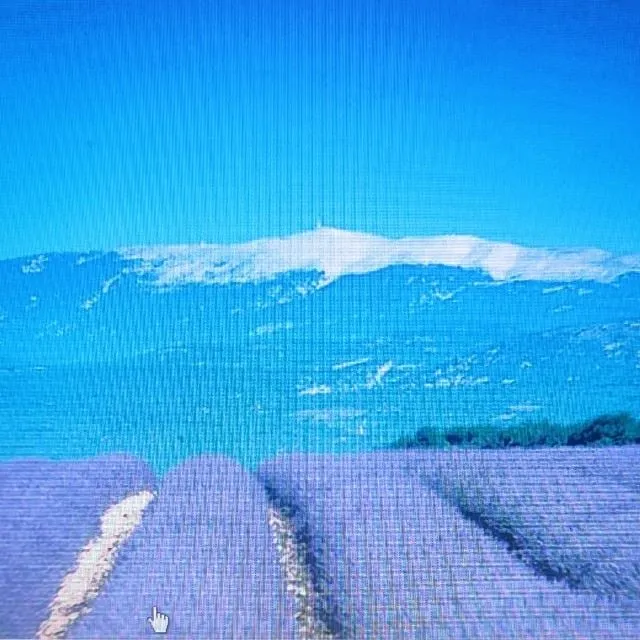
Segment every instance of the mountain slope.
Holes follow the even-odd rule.
[[[174,452],[215,450],[241,457],[300,447],[359,450],[387,444],[422,427],[444,428],[543,419],[578,421],[606,412],[640,413],[640,277],[633,257],[615,258],[600,252],[554,252],[499,245],[465,237],[395,240],[319,228],[306,234],[230,247],[163,247],[88,254],[57,254],[0,262],[0,424],[19,432],[29,417],[35,429],[51,423],[82,434],[73,441],[83,450],[120,446],[142,452],[150,446],[141,434],[172,433]],[[15,451],[38,452],[37,439],[28,429]],[[226,438],[230,421],[246,436],[246,440]]]

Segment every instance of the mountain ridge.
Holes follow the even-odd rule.
[[[63,255],[76,256],[76,265],[80,266],[110,254],[117,256],[127,265],[123,274],[131,272],[150,280],[157,287],[168,287],[189,284],[227,284],[233,282],[255,282],[272,279],[289,272],[318,272],[322,276],[316,286],[320,288],[344,276],[370,273],[395,265],[432,266],[436,265],[481,270],[496,282],[528,280],[552,282],[587,280],[609,283],[626,273],[640,272],[640,254],[617,256],[596,248],[570,249],[530,248],[512,243],[492,241],[469,235],[411,236],[395,239],[378,235],[320,226],[312,230],[281,237],[268,237],[237,244],[191,244],[130,246],[102,252],[67,252]],[[36,274],[46,269],[49,258],[55,253],[21,257],[21,271],[25,274]]]

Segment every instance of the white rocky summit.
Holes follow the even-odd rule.
[[[625,272],[640,271],[640,255],[616,256],[600,249],[552,249],[530,248],[503,242],[494,242],[467,235],[453,235],[394,238],[321,226],[312,230],[280,238],[266,238],[235,245],[209,244],[165,245],[123,248],[118,251],[124,259],[142,261],[141,271],[155,273],[157,286],[168,286],[173,284],[244,282],[271,278],[290,271],[317,271],[323,274],[323,286],[344,275],[369,273],[393,265],[439,265],[483,270],[496,281],[513,280],[563,281],[586,280],[609,282]]]

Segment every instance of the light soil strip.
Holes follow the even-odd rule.
[[[49,616],[40,626],[37,635],[38,640],[50,640],[64,638],[69,627],[81,616],[88,612],[91,602],[95,599],[114,565],[119,547],[129,538],[141,521],[143,513],[154,497],[153,493],[145,491],[132,495],[109,507],[102,516],[100,534],[86,545],[79,554],[74,568],[65,576],[55,597],[49,607]]]
[[[287,591],[294,597],[296,604],[296,611],[295,616],[298,626],[300,640],[331,640],[336,637],[327,629],[325,624],[317,617],[315,605],[318,597],[316,593],[307,567],[304,561],[304,548],[295,540],[295,533],[290,519],[283,513],[273,508],[268,508],[268,521],[272,531],[272,537],[279,556],[279,560],[285,576]]]

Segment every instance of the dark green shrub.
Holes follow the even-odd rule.
[[[640,443],[640,422],[627,413],[603,415],[578,425],[564,425],[542,420],[535,422],[529,422],[505,428],[498,428],[495,424],[479,427],[475,430],[452,430],[444,433],[429,427],[420,428],[411,436],[403,436],[390,446],[397,449],[458,447],[470,447],[490,449],[521,447],[528,448],[536,447],[614,445]]]
[[[632,433],[637,427],[637,422],[627,413],[618,413],[620,414],[604,415],[600,416],[588,422],[578,430],[570,434],[567,440],[567,444],[571,446],[587,445],[596,443],[607,444],[621,444],[634,441]]]
[[[458,446],[472,444],[477,439],[477,434],[470,430],[465,433],[454,431],[447,432],[444,437],[447,443],[452,446]]]
[[[445,439],[447,443],[454,446],[461,445],[464,441],[464,436],[456,432],[450,432],[445,435]]]
[[[428,428],[421,428],[416,431],[414,438],[415,442],[415,446],[420,447],[428,447],[430,444],[430,436]]]

